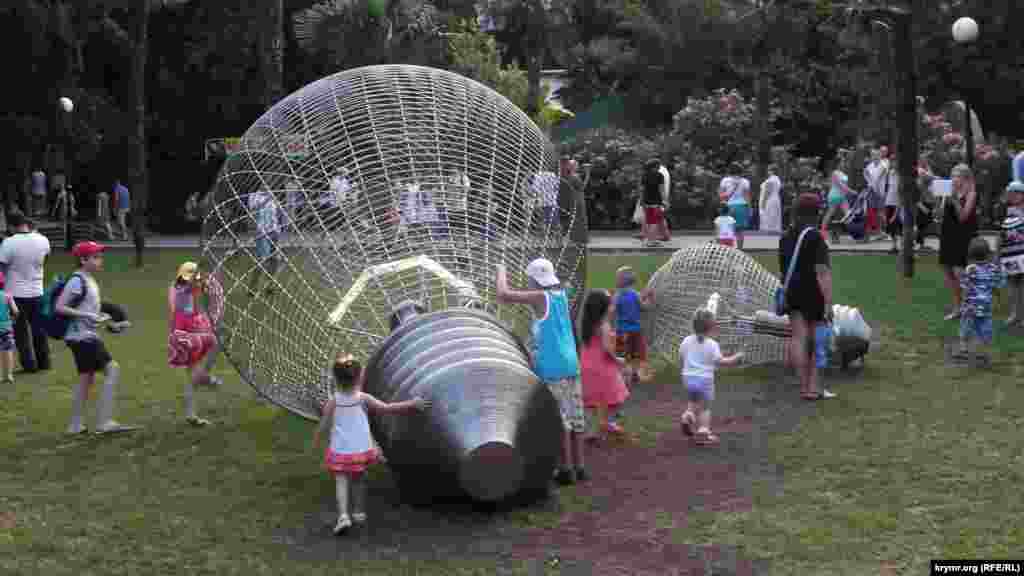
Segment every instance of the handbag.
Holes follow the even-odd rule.
[[[776,289],[775,296],[775,314],[781,316],[787,313],[786,293],[795,268],[803,241],[806,234],[813,229],[809,227],[803,230],[798,239],[792,259],[791,259],[783,285]]]

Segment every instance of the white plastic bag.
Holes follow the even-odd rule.
[[[643,226],[645,223],[645,213],[642,205],[639,198],[636,203],[634,212],[633,217],[633,222],[639,225]]]

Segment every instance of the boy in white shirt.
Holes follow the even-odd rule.
[[[695,442],[701,446],[709,446],[717,444],[720,439],[710,431],[711,415],[709,405],[714,400],[714,373],[719,366],[730,366],[738,364],[745,356],[742,351],[730,356],[723,356],[718,343],[710,337],[718,332],[714,314],[706,308],[700,308],[693,319],[694,334],[687,336],[679,346],[679,362],[682,374],[682,379],[688,393],[688,407],[681,417],[683,433],[694,438]]]
[[[730,215],[728,206],[722,206],[719,216],[713,221],[716,228],[717,242],[720,244],[732,247],[735,247],[735,238],[736,220]]]

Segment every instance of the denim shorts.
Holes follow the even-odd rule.
[[[710,377],[683,376],[688,396],[689,402],[713,402],[715,393],[714,386],[714,379]]]
[[[0,330],[0,352],[14,351],[15,347],[15,339],[13,329],[6,329],[4,330]]]
[[[832,329],[828,324],[822,323],[818,323],[815,329],[815,358],[816,368],[821,369],[828,367],[830,348],[830,344],[832,336]]]
[[[264,235],[256,237],[255,246],[257,259],[260,261],[264,260],[270,257],[273,251],[273,240],[270,236]]]
[[[961,340],[976,338],[984,344],[991,344],[993,337],[993,322],[991,317],[980,317],[969,315],[962,315],[960,322],[960,336]]]

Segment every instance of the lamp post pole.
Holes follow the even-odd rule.
[[[61,110],[65,113],[61,118],[63,138],[64,173],[65,180],[63,193],[64,197],[61,204],[65,241],[65,247],[69,252],[72,247],[72,240],[70,220],[70,209],[71,193],[70,189],[73,171],[71,167],[73,160],[73,153],[71,149],[72,115],[74,104],[70,98],[62,97],[58,102]]]
[[[965,118],[964,123],[966,155],[966,162],[970,167],[974,168],[975,152],[972,113],[969,96],[966,90],[961,90],[964,104],[964,110]],[[965,45],[973,43],[978,38],[978,26],[976,21],[968,17],[964,17],[957,20],[952,27],[952,33],[954,40],[957,44]]]

